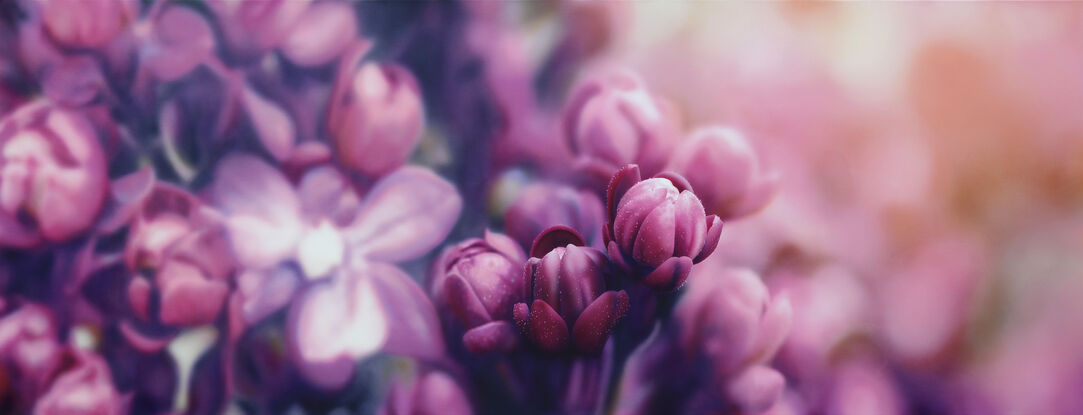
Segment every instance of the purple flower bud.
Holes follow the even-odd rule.
[[[597,233],[604,221],[604,208],[598,197],[592,193],[553,183],[536,183],[524,188],[505,213],[505,226],[509,235],[523,246],[530,246],[536,236],[549,227],[563,225],[573,229],[592,230],[587,234],[589,242],[595,242]]]
[[[171,3],[152,9],[153,15],[146,21],[140,23],[141,27],[149,22],[150,28],[140,27],[141,35],[146,36],[146,41],[138,51],[141,70],[147,71],[160,81],[172,81],[182,77],[213,56],[216,43],[213,31],[208,21],[196,11],[188,7]]]
[[[603,232],[610,256],[619,266],[640,277],[645,285],[658,290],[672,290],[681,286],[691,270],[692,265],[705,259],[716,249],[722,226],[721,220],[716,215],[706,216],[702,204],[688,183],[679,175],[667,172],[646,180],[641,180],[638,165],[627,165],[613,176],[607,192],[608,221]]]
[[[609,264],[604,253],[596,249],[584,247],[585,243],[579,234],[567,227],[555,226],[543,232],[535,241],[524,272],[526,283],[524,297],[526,301],[515,305],[513,315],[522,333],[540,349],[547,352],[561,352],[574,345],[574,350],[592,356],[600,353],[616,323],[625,315],[629,307],[629,297],[625,291],[605,291],[604,273]]]
[[[769,202],[777,187],[777,175],[765,175],[760,169],[758,157],[749,142],[736,130],[722,127],[708,127],[699,129],[677,147],[667,168],[680,174],[688,180],[703,203],[707,212],[717,215],[724,220],[745,216],[761,209]]]
[[[406,68],[392,64],[365,63],[357,65],[365,49],[359,47],[348,56],[343,58],[332,94],[328,115],[328,130],[334,141],[342,162],[352,168],[370,176],[381,176],[401,166],[407,159],[420,139],[425,116],[417,82]]]
[[[107,181],[105,166],[105,157],[98,141],[98,135],[88,118],[81,113],[57,107],[43,101],[24,105],[0,121],[0,246],[30,247],[43,239],[50,241],[63,241],[75,236],[89,227],[97,217],[105,197]]]
[[[150,319],[148,306],[153,292],[157,292],[159,319],[166,324],[184,326],[209,324],[217,318],[230,291],[230,278],[235,267],[223,225],[212,217],[205,206],[192,195],[181,189],[165,184],[158,184],[147,196],[130,229],[124,257],[130,269],[152,271],[153,279],[138,277],[132,278],[128,288],[129,300],[136,315],[144,319]]]
[[[34,408],[34,415],[113,415],[125,412],[127,406],[113,385],[109,368],[106,363],[100,356],[87,352],[76,351],[72,352],[75,362],[73,367],[61,373],[53,382],[48,392],[39,399]]]
[[[526,258],[522,250],[512,239],[500,234],[486,232],[484,239],[469,239],[446,249],[434,263],[430,275],[430,292],[439,307],[450,312],[467,331],[464,340],[468,349],[477,352],[489,351],[487,347],[513,347],[517,338],[511,324],[513,304],[522,300],[523,287],[522,268]],[[487,325],[496,322],[504,324]]]
[[[456,381],[444,372],[431,371],[419,375],[408,381],[398,381],[392,384],[388,396],[378,414],[383,415],[471,415],[473,411],[466,395]]]
[[[682,349],[689,355],[703,355],[710,358],[720,375],[731,377],[751,365],[763,363],[770,359],[781,345],[789,330],[792,311],[789,301],[785,297],[770,299],[767,289],[755,273],[741,269],[725,269],[720,273],[697,273],[690,280],[685,294],[677,304],[673,315]]]
[[[638,163],[650,174],[658,172],[666,162],[677,132],[673,112],[667,103],[653,96],[638,77],[627,71],[618,71],[605,76],[588,80],[577,87],[568,102],[562,121],[564,137],[576,159],[576,167],[592,178],[602,182],[625,164]]]
[[[134,0],[117,0],[97,1],[89,3],[78,0],[37,0],[30,6],[41,18],[49,36],[56,42],[65,46],[74,47],[99,48],[107,45],[131,24],[138,15],[138,2]]]
[[[312,0],[273,0],[252,2],[247,1],[213,0],[208,1],[208,5],[218,19],[219,26],[233,52],[245,57],[262,54],[278,46],[290,33],[294,26],[308,8]]]

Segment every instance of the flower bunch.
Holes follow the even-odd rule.
[[[587,70],[585,78],[552,98],[540,93],[533,79],[557,89],[612,40],[617,9],[557,3],[553,17],[573,26],[608,22],[599,33],[566,36],[545,48],[544,64],[525,63],[526,47],[491,7],[477,3],[357,4],[339,0],[232,2],[18,0],[0,5],[0,228],[0,412],[47,414],[362,412],[395,414],[544,413],[639,413],[764,411],[777,401],[785,383],[770,361],[789,328],[790,306],[786,299],[772,298],[754,273],[726,266],[700,266],[718,249],[724,222],[753,214],[768,203],[778,182],[745,136],[723,127],[703,127],[684,139],[678,109],[630,70]],[[673,380],[680,391],[651,384],[651,379]],[[412,21],[407,30],[381,22]]]

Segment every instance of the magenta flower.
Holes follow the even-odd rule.
[[[523,302],[515,304],[513,314],[522,334],[541,350],[548,352],[561,352],[572,346],[577,351],[591,356],[600,353],[615,325],[629,310],[629,297],[625,291],[606,291],[604,274],[609,262],[601,251],[587,247],[579,234],[567,227],[555,226],[540,234],[533,245],[524,275],[527,280]]]
[[[576,159],[575,167],[591,178],[603,183],[622,166],[631,163],[639,164],[650,174],[657,173],[665,164],[678,133],[672,109],[668,105],[651,94],[637,76],[628,71],[617,71],[601,77],[590,79],[576,87],[567,103],[562,122],[564,137]]]
[[[63,359],[63,348],[59,341],[57,324],[50,310],[44,306],[36,304],[27,304],[0,318],[0,372],[4,372],[14,392],[15,405],[29,407],[36,398],[45,392],[52,377],[61,366]]]
[[[266,52],[280,45],[289,34],[310,5],[311,0],[275,0],[251,2],[247,1],[212,0],[207,2],[209,7],[214,14],[231,50],[238,55],[245,57],[252,57]]]
[[[579,230],[587,230],[587,242],[593,244],[598,242],[597,237],[604,220],[604,208],[599,198],[591,192],[553,183],[534,183],[523,189],[505,213],[505,225],[508,234],[523,246],[530,246],[536,236],[549,227],[562,225]]]
[[[104,360],[98,355],[83,351],[72,351],[71,354],[74,359],[74,366],[60,373],[53,382],[49,390],[39,399],[34,407],[34,415],[113,415],[127,412],[127,405],[113,385],[109,368]]]
[[[351,3],[340,1],[322,1],[310,5],[296,23],[288,36],[284,39],[280,48],[283,54],[295,64],[312,67],[327,64],[344,52],[358,37],[358,23]]]
[[[334,141],[339,157],[344,164],[366,175],[379,176],[390,172],[403,165],[420,139],[425,117],[422,100],[417,82],[406,68],[392,64],[359,63],[367,48],[358,45],[341,62],[330,100],[327,118],[327,129]]]
[[[708,127],[696,130],[678,146],[669,162],[667,169],[678,173],[687,179],[709,213],[717,215],[724,220],[739,218],[760,210],[770,201],[778,186],[778,175],[762,173],[758,157],[753,148],[737,130],[721,127]]]
[[[29,8],[41,19],[50,39],[61,45],[76,48],[98,48],[106,46],[125,30],[138,17],[138,2],[134,0],[106,0],[89,3],[78,0],[28,0]]]
[[[389,394],[382,407],[377,413],[381,415],[470,415],[474,413],[472,409],[468,398],[457,382],[450,376],[442,372],[434,371],[428,371],[423,373],[418,373],[408,380],[399,380],[392,383]]]
[[[129,269],[149,272],[152,278],[134,277],[128,285],[128,297],[134,313],[143,320],[151,320],[151,298],[157,298],[157,320],[169,325],[184,326],[195,326],[212,323],[220,313],[229,294],[235,267],[224,228],[217,213],[184,190],[165,183],[155,183],[151,176],[149,182],[150,189],[142,200],[129,228],[129,236],[125,249],[125,261]],[[146,173],[141,172],[120,180],[147,182]],[[121,182],[116,186],[132,186],[134,184]],[[148,182],[134,185],[147,186]]]
[[[603,234],[610,257],[618,266],[641,278],[645,285],[658,290],[672,290],[680,287],[688,276],[693,264],[705,260],[716,248],[722,228],[722,221],[715,215],[706,216],[701,203],[689,184],[679,174],[665,173],[650,179],[641,180],[638,165],[627,165],[614,175],[607,191],[608,223],[604,225]]]
[[[0,121],[0,246],[29,247],[43,240],[54,242],[67,240],[86,230],[97,217],[105,197],[107,183],[105,157],[98,141],[98,135],[89,119],[77,111],[59,108],[43,100],[23,105]]]
[[[460,213],[462,202],[453,186],[429,171],[411,167],[402,168],[382,178],[361,200],[345,177],[331,166],[314,167],[304,174],[296,188],[278,171],[253,156],[231,156],[220,163],[210,196],[225,213],[231,247],[244,270],[237,278],[243,318],[252,324],[298,297],[290,309],[290,341],[305,378],[325,388],[341,387],[352,372],[354,365],[341,363],[356,360],[379,350],[415,356],[434,357],[444,353],[434,309],[422,290],[409,277],[392,264],[418,258],[444,240]]]
[[[509,350],[517,344],[518,337],[511,322],[513,304],[522,300],[523,284],[522,271],[526,258],[520,247],[511,239],[503,235],[486,231],[484,239],[470,239],[447,248],[434,263],[430,275],[430,292],[440,309],[448,311],[466,330],[463,340],[468,350],[478,353],[495,350]]]

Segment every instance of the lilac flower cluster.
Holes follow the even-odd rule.
[[[790,328],[789,300],[771,296],[757,275],[747,269],[703,264],[719,247],[724,222],[754,214],[771,200],[777,181],[744,135],[719,125],[683,132],[677,109],[628,69],[578,71],[613,38],[608,6],[555,3],[561,21],[602,31],[568,33],[545,48],[545,63],[524,65],[524,38],[498,18],[498,2],[388,4],[319,0],[227,1],[19,0],[0,5],[0,411],[33,414],[300,413],[462,414],[479,413],[760,413],[774,406],[786,383],[770,362]]]

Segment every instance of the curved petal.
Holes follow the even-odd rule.
[[[404,167],[392,173],[377,183],[364,200],[356,218],[343,234],[354,248],[354,253],[369,259],[395,263],[414,259],[426,253],[443,241],[457,220],[462,208],[462,200],[454,186],[429,170],[413,167]]]
[[[714,251],[717,247],[723,226],[723,222],[715,215],[706,217],[707,229],[703,248],[694,259],[693,263],[698,263],[708,258]]]
[[[241,98],[249,119],[263,146],[277,161],[284,161],[290,157],[296,140],[296,133],[294,124],[285,110],[270,100],[261,96],[246,85],[242,90]]]
[[[455,274],[448,275],[442,286],[444,291],[437,297],[446,299],[449,302],[448,307],[467,327],[472,328],[493,320],[489,313],[479,299],[474,291],[464,279],[460,275]]]
[[[682,286],[692,270],[693,261],[687,257],[672,257],[664,262],[663,264],[648,274],[641,282],[645,285],[655,290],[674,290]]]
[[[629,308],[629,297],[624,290],[618,292],[610,291],[604,293],[586,307],[575,323],[572,332],[573,339],[576,347],[580,352],[590,355],[600,354],[614,327],[619,320],[623,318]]]
[[[369,279],[380,301],[382,313],[387,318],[387,341],[381,350],[388,353],[426,359],[437,359],[444,355],[445,347],[439,321],[435,309],[424,291],[405,273],[397,267],[389,264],[374,263],[361,265],[365,268],[360,270],[361,277]]]
[[[557,225],[546,229],[539,234],[534,241],[531,247],[530,256],[534,258],[541,258],[554,249],[560,247],[564,247],[568,245],[585,246],[585,242],[582,236],[575,230],[563,225]]]
[[[743,413],[760,413],[768,409],[777,402],[785,385],[785,380],[779,372],[769,367],[759,365],[748,368],[725,385],[727,395],[741,408]]]
[[[463,342],[468,351],[474,353],[505,352],[513,350],[518,344],[518,334],[515,327],[512,323],[505,321],[493,321],[474,328],[466,332],[463,337]]]
[[[610,224],[614,223],[616,216],[617,207],[620,200],[631,187],[642,180],[639,168],[636,164],[631,164],[621,167],[613,176],[607,188],[606,205],[608,220]]]
[[[641,224],[632,249],[632,257],[637,263],[653,267],[659,266],[669,258],[673,258],[676,232],[675,226],[676,216],[676,206],[671,203],[662,203],[647,215]]]
[[[568,346],[569,340],[569,332],[568,327],[563,318],[548,304],[540,300],[535,300],[531,306],[529,318],[529,336],[538,347],[540,349],[547,352],[556,352],[564,350]]]

